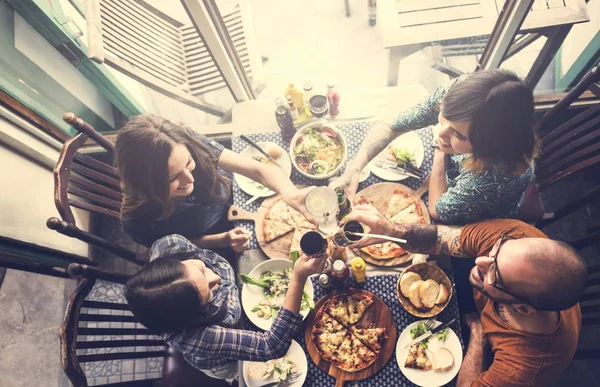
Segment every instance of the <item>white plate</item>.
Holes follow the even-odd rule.
[[[276,193],[264,186],[261,190],[261,185],[247,177],[236,173],[234,173],[234,177],[241,190],[252,196],[265,197],[271,196]],[[257,142],[255,143],[264,150],[269,146],[273,146],[279,149],[281,153],[279,157],[275,159],[283,168],[287,175],[290,176],[292,169],[292,164],[289,156],[285,149],[272,142]],[[253,146],[248,146],[240,152],[240,154],[251,158],[255,156],[265,157],[257,150]]]
[[[390,145],[394,145],[400,147],[408,149],[413,154],[415,161],[415,166],[419,169],[424,159],[424,151],[423,144],[416,132],[408,132],[395,139]],[[375,158],[369,165],[372,173],[384,180],[391,181],[399,181],[405,179],[409,176],[399,171],[386,168],[382,168],[375,165],[375,161],[379,158],[385,158],[383,155],[385,150],[375,157]]]
[[[463,351],[458,337],[454,331],[450,328],[445,342],[443,343],[438,340],[437,335],[429,338],[429,342],[427,354],[431,361],[432,355],[438,348],[443,347],[447,348],[452,354],[454,358],[454,365],[449,371],[443,372],[437,372],[433,370],[422,371],[404,367],[404,363],[408,354],[408,349],[403,349],[412,339],[410,332],[416,325],[426,320],[420,320],[406,327],[399,337],[396,348],[396,358],[402,373],[414,384],[424,387],[435,387],[442,386],[450,382],[457,374],[461,366],[463,357]],[[435,327],[441,325],[441,322],[436,321]]]
[[[269,319],[258,317],[256,313],[250,310],[261,301],[265,299],[263,288],[249,284],[244,284],[242,288],[241,299],[242,303],[242,307],[251,322],[258,327],[264,330],[270,330],[275,316],[273,316]],[[262,273],[266,271],[283,272],[285,268],[292,268],[292,262],[287,259],[271,259],[256,266],[248,275],[258,279]],[[311,280],[307,279],[305,290],[310,297],[314,299],[314,291]],[[304,319],[310,313],[310,308],[300,312]]]
[[[284,385],[287,387],[301,387],[306,380],[308,367],[307,358],[301,346],[294,340],[292,340],[291,345],[286,355],[290,360],[296,364],[296,371],[301,374],[299,379],[292,383]],[[243,376],[244,380],[249,387],[258,387],[267,383],[272,379],[265,381],[260,381],[250,380],[248,377],[248,367],[252,366],[252,362],[245,361],[243,364]]]

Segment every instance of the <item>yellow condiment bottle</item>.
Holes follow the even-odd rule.
[[[356,282],[360,283],[365,281],[366,277],[366,266],[365,262],[362,258],[358,257],[356,257],[352,259],[351,263],[351,267],[353,275],[356,281]]]
[[[294,104],[298,110],[299,111],[304,108],[304,100],[302,91],[299,90],[294,84],[295,83],[289,83],[287,88],[284,92],[285,96],[289,95],[292,97]]]

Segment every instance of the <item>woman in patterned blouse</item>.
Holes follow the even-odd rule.
[[[378,124],[365,139],[356,157],[350,164],[341,178],[334,182],[331,186],[343,186],[351,197],[355,194],[358,184],[358,176],[363,167],[400,134],[437,123],[437,141],[429,186],[429,211],[433,218],[449,224],[463,224],[491,218],[511,218],[516,216],[526,188],[533,179],[533,161],[537,148],[534,111],[533,93],[514,73],[504,70],[487,70],[459,77],[448,84],[438,88],[422,102],[399,115],[393,124]]]

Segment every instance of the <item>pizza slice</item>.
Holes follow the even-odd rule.
[[[343,326],[332,317],[325,312],[325,308],[321,308],[316,316],[315,316],[313,328],[313,332],[328,332],[330,333],[345,332],[346,330]]]
[[[333,365],[341,369],[346,371],[353,372],[355,369],[352,343],[354,338],[351,333],[346,331],[344,339],[339,346],[334,354],[330,360]]]
[[[348,312],[347,297],[344,295],[329,299],[324,306],[325,312],[335,319],[341,324],[345,326],[349,326],[349,317]]]
[[[381,345],[384,340],[388,338],[386,334],[386,328],[357,328],[356,326],[352,326],[350,330],[354,335],[358,339],[362,342],[374,352],[377,354],[381,351]]]
[[[387,242],[380,244],[376,244],[365,247],[360,250],[368,254],[372,257],[378,259],[389,259],[393,258],[398,257],[406,253],[404,249],[398,245],[392,242]]]
[[[298,211],[289,206],[288,207],[288,211],[289,211],[294,222],[297,228],[314,229],[315,229],[315,226],[311,223]]]
[[[288,224],[278,221],[265,219],[263,222],[263,234],[265,242],[270,242],[292,231],[294,228]]]
[[[414,203],[414,199],[406,192],[400,189],[396,189],[390,200],[385,216],[388,219],[390,219],[403,210]]]
[[[370,349],[362,342],[354,336],[352,336],[352,356],[351,356],[353,367],[352,371],[358,371],[363,369],[371,365],[377,359],[378,355]]]
[[[265,220],[271,220],[280,222],[288,224],[290,226],[295,227],[295,222],[289,210],[291,208],[280,198],[271,205],[267,211],[265,216]]]
[[[373,303],[373,299],[371,296],[358,294],[353,294],[348,297],[348,322],[351,324],[357,323],[361,319],[365,312],[371,305]]]
[[[329,332],[325,332],[313,333],[313,342],[320,354],[323,359],[328,361],[332,361],[340,346],[347,336],[347,331],[341,331],[333,333]]]
[[[420,211],[420,206],[415,202],[398,213],[389,220],[393,223],[419,223],[419,221],[422,217],[422,211]]]
[[[419,343],[412,345],[409,349],[407,358],[406,358],[404,366],[408,368],[427,371],[432,369],[432,364],[427,355],[424,347]]]

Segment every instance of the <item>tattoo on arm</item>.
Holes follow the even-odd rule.
[[[462,257],[466,256],[460,243],[460,236],[462,228],[457,226],[453,226],[410,224],[396,224],[396,229],[394,234],[408,241],[403,247],[410,252],[425,254],[446,255],[451,255],[457,257]]]
[[[437,239],[436,254],[450,255],[457,257],[465,257],[466,255],[464,251],[460,242],[460,237],[462,228],[457,226],[437,226]]]

